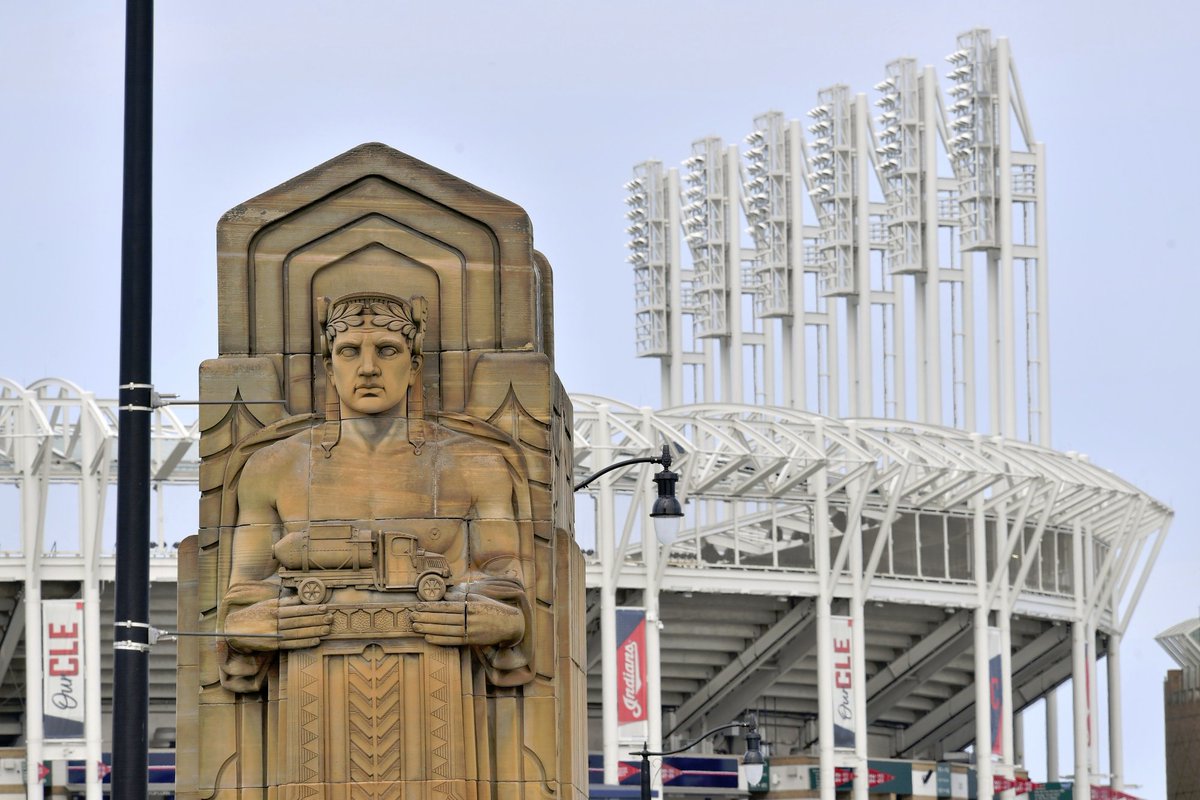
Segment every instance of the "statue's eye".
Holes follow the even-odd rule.
[[[358,354],[358,348],[356,347],[347,345],[339,348],[337,350],[338,355],[344,358],[355,358]]]
[[[398,354],[398,348],[391,346],[384,346],[379,348],[378,353],[384,357],[392,357]]]

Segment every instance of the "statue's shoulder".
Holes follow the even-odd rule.
[[[512,446],[512,441],[504,432],[492,425],[475,417],[466,415],[445,412],[432,416],[437,432],[437,440],[443,453],[449,455],[475,456],[491,454],[501,458]]]
[[[259,430],[237,443],[227,468],[225,485],[232,486],[238,478],[279,475],[306,463],[314,429],[320,420],[312,414],[292,416],[278,421]]]

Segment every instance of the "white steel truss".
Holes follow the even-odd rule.
[[[588,587],[601,595],[599,606],[614,606],[617,592],[639,592],[656,621],[660,594],[668,600],[667,619],[678,620],[679,599],[695,592],[716,594],[733,607],[735,598],[794,599],[795,605],[781,606],[778,622],[729,654],[727,663],[676,703],[678,733],[712,713],[732,715],[770,695],[773,708],[814,709],[816,676],[829,655],[820,635],[833,608],[847,608],[864,631],[861,649],[885,668],[854,667],[862,677],[862,734],[904,730],[892,754],[939,753],[977,738],[978,715],[970,680],[953,696],[938,687],[970,674],[964,631],[1010,624],[1013,653],[1005,672],[1008,718],[1078,669],[1093,671],[1101,642],[1119,687],[1118,645],[1166,534],[1172,512],[1156,500],[1088,461],[1030,444],[896,420],[840,420],[788,409],[712,404],[654,412],[601,398],[574,395],[577,479],[619,458],[647,454],[666,441],[675,446],[689,523],[679,544],[667,551],[643,550],[641,522],[647,511],[649,472],[612,473],[597,481],[597,554],[588,562]],[[96,398],[66,381],[49,379],[24,387],[0,379],[0,481],[18,487],[22,549],[0,560],[1,577],[21,588],[19,620],[8,618],[0,654],[15,652],[21,630],[39,630],[37,598],[44,581],[78,581],[92,611],[87,623],[93,654],[100,646],[97,586],[112,579],[113,555],[103,547],[104,499],[115,474],[116,402]],[[195,485],[199,467],[197,427],[164,408],[156,410],[153,475],[156,484]],[[47,550],[43,540],[50,483],[77,486],[80,548]],[[677,693],[689,660],[686,655],[651,663],[654,691]],[[169,548],[153,550],[152,581],[173,582],[176,568]],[[928,627],[911,627],[911,641],[894,633],[925,613],[933,613]],[[707,653],[719,656],[710,625],[695,633]],[[1051,621],[1070,623],[1071,640],[1047,638]],[[668,648],[679,647],[683,622],[666,628]],[[89,681],[100,687],[100,657],[90,657]],[[27,714],[36,714],[39,694],[29,691]],[[86,748],[99,748],[99,732],[92,730]],[[895,613],[904,610],[880,629],[875,619]],[[1110,693],[1109,705],[1119,713],[1119,692]],[[66,753],[46,748],[41,757],[65,757]],[[803,723],[795,735],[818,737]],[[657,625],[647,642],[659,649]],[[661,741],[661,720],[650,733]],[[956,614],[936,622],[943,608]],[[738,677],[751,668],[753,681]]]
[[[599,586],[601,632],[618,591],[637,591],[656,622],[661,594],[724,593],[814,599],[816,608],[797,606],[748,651],[762,656],[738,657],[676,708],[677,726],[695,724],[710,712],[735,713],[756,704],[815,648],[817,659],[816,700],[832,658],[824,631],[833,608],[846,608],[863,637],[855,652],[879,647],[879,634],[870,632],[875,607],[938,607],[968,615],[933,627],[885,672],[855,665],[861,762],[868,736],[892,735],[893,755],[934,757],[989,738],[988,630],[1000,631],[1005,729],[1010,732],[1014,714],[1071,677],[1079,688],[1094,671],[1101,642],[1112,672],[1119,659],[1119,644],[1170,526],[1172,510],[1111,473],[1082,459],[1027,443],[927,425],[879,419],[840,420],[787,409],[715,404],[651,411],[603,398],[576,395],[574,401],[576,473],[584,476],[613,461],[652,451],[664,441],[676,448],[681,494],[687,501],[687,526],[676,546],[643,550],[643,523],[653,499],[647,472],[612,473],[597,482],[597,556],[589,566],[589,586]],[[893,710],[901,695],[888,674],[923,683],[947,670],[968,677],[961,691],[915,718]],[[1079,762],[1097,770],[1096,738],[1084,728],[1076,731]],[[996,774],[1013,775],[1013,741],[1007,734]],[[1076,720],[1090,720],[1094,696],[1076,703]],[[731,675],[755,663],[755,678],[735,687]],[[1120,719],[1119,666],[1108,707]],[[1052,637],[1052,621],[1071,625],[1071,636]],[[836,758],[822,746],[822,767],[832,770]],[[658,652],[657,639],[648,645],[652,664]],[[818,706],[816,716],[831,718],[832,710]],[[1109,730],[1118,754],[1120,730]],[[782,668],[768,668],[784,652]],[[979,773],[991,781],[990,762]],[[664,680],[651,666],[650,681]],[[620,751],[607,737],[606,750]]]

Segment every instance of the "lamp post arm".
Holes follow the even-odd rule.
[[[710,736],[725,730],[747,727],[756,727],[749,721],[736,721],[712,729],[707,731],[693,741],[677,749],[667,751],[657,752],[648,751],[645,745],[642,751],[635,751],[630,754],[647,758],[651,756],[659,757],[664,756],[674,755],[691,749]]]
[[[574,492],[581,491],[598,478],[614,470],[640,463],[650,463],[661,464],[668,470],[673,460],[668,445],[663,445],[661,456],[647,457],[640,457],[623,460],[609,465],[598,471],[588,476],[582,481],[573,487]]]

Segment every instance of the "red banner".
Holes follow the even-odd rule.
[[[835,767],[835,786],[840,787],[853,782],[855,774],[855,769],[850,767]],[[868,786],[873,787],[886,783],[894,779],[894,775],[872,768],[868,768]]]
[[[617,642],[618,723],[622,725],[648,720],[646,676],[646,627],[645,612],[640,609],[617,609],[616,631]]]
[[[1001,776],[993,776],[993,789],[994,793],[999,793],[1011,789],[1016,794],[1025,794],[1031,792],[1041,785],[1027,779],[1011,779]]]

